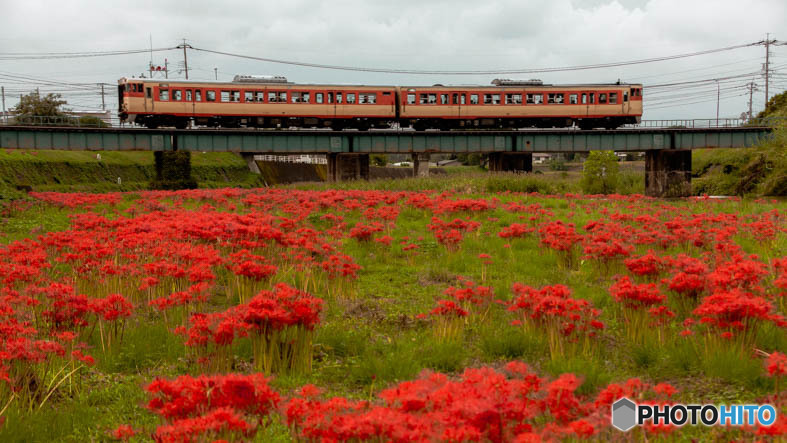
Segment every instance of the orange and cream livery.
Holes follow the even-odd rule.
[[[120,120],[149,127],[170,126],[185,128],[189,126],[253,127],[266,128],[309,127],[341,129],[348,128],[367,129],[371,128],[412,127],[417,130],[434,129],[449,129],[549,127],[611,128],[639,122],[642,114],[642,84],[603,84],[549,85],[537,80],[519,81],[497,79],[489,86],[383,86],[300,84],[291,83],[282,77],[258,76],[236,76],[232,82],[218,82],[121,78],[119,82]]]

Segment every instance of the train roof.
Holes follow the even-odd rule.
[[[197,84],[202,84],[243,87],[257,86],[274,87],[280,86],[285,87],[301,86],[310,87],[329,87],[333,86],[348,87],[363,87],[394,88],[399,87],[403,89],[449,88],[508,89],[554,88],[559,87],[573,88],[580,87],[604,87],[627,86],[642,86],[642,83],[627,83],[623,82],[607,83],[542,84],[522,85],[499,85],[449,84],[421,85],[374,85],[343,83],[333,83],[329,84],[323,83],[267,82],[247,82],[204,80],[166,79],[134,78],[124,77],[118,80],[119,84],[126,82],[160,83]]]

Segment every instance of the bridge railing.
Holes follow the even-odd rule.
[[[92,116],[76,116],[72,115],[56,116],[40,116],[18,115],[13,115],[6,118],[0,118],[0,125],[19,126],[66,127],[83,127],[87,128],[106,127],[118,127],[122,126],[119,117],[112,117],[108,119],[104,119]]]
[[[715,128],[752,127],[765,127],[782,126],[787,123],[787,119],[780,117],[767,117],[747,119],[740,118],[698,119],[673,119],[651,120],[642,120],[639,124],[626,125],[627,128],[673,128],[700,129]]]

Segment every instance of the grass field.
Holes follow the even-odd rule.
[[[621,439],[609,425],[609,402],[620,393],[657,402],[711,403],[766,402],[781,404],[778,357],[787,350],[783,315],[787,280],[785,202],[772,201],[698,199],[665,201],[634,196],[585,197],[573,194],[540,195],[532,191],[566,192],[538,178],[449,174],[441,178],[342,184],[336,189],[315,183],[276,189],[232,189],[94,194],[34,194],[34,200],[9,203],[2,206],[3,280],[3,369],[8,376],[0,392],[0,441],[96,441],[121,437],[133,440],[196,441],[230,440],[285,441],[327,438],[404,442],[414,432],[435,440]],[[629,432],[633,440],[756,439],[758,429],[645,427]],[[785,430],[782,419],[771,431]],[[424,369],[448,376],[423,375]]]

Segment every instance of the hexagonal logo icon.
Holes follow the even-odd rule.
[[[636,404],[628,398],[623,397],[612,404],[612,425],[617,429],[624,432],[629,430],[636,425]]]

